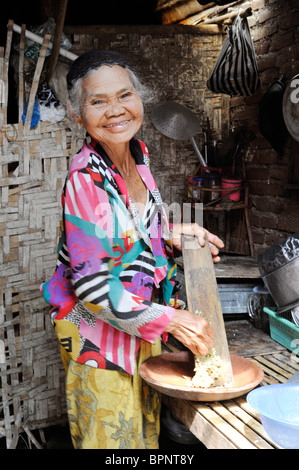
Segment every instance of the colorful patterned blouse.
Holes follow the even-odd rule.
[[[133,138],[130,144],[131,152],[135,159],[137,169],[147,188],[148,197],[144,214],[140,214],[130,199],[123,179],[109,157],[98,143],[85,141],[83,147],[73,158],[62,196],[63,216],[63,228],[59,244],[56,268],[52,278],[41,285],[41,291],[46,301],[52,305],[51,318],[64,353],[76,361],[93,367],[124,371],[130,374],[134,373],[135,359],[142,340],[152,343],[163,334],[175,311],[168,305],[175,281],[176,267],[173,258],[173,248],[169,238],[168,224],[160,194],[149,168],[148,151],[144,143]]]

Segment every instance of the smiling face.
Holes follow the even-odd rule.
[[[81,112],[81,117],[79,121],[86,129],[90,136],[100,143],[111,147],[120,144],[128,143],[140,128],[143,120],[143,106],[140,98],[135,89],[130,76],[130,72],[124,68],[117,65],[113,66],[103,66],[93,72],[83,80],[82,85]]]

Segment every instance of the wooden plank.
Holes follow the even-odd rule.
[[[25,102],[24,89],[24,58],[25,42],[25,38],[26,24],[23,24],[21,28],[20,46],[19,53],[19,60],[18,81],[19,81],[18,86],[19,93],[18,100],[18,106],[19,110],[18,115],[19,122],[21,122],[22,116],[24,109]]]
[[[2,115],[2,120],[1,125],[4,126],[7,124],[7,117],[8,95],[8,77],[9,61],[11,49],[12,40],[13,32],[13,27],[14,23],[13,20],[8,20],[6,44],[4,56],[3,71],[2,78],[3,92]]]
[[[31,121],[33,113],[36,94],[37,92],[40,76],[42,71],[47,50],[49,41],[50,41],[51,35],[47,34],[44,36],[44,40],[40,52],[35,71],[32,83],[29,97],[26,117],[24,125],[24,134],[27,135],[29,134],[31,126]]]
[[[250,424],[254,427],[254,423],[250,423],[253,419],[248,417],[248,415],[240,409],[237,405],[232,402],[228,402],[224,401],[223,403],[212,403],[211,408],[240,433],[240,435],[244,436],[247,440],[251,442],[254,447],[261,449],[268,449],[273,447],[266,442],[255,432],[247,425]],[[258,428],[260,423],[256,422]],[[241,417],[244,419],[239,419]]]
[[[277,446],[269,437],[265,431],[260,421],[258,413],[254,417],[248,412],[250,407],[245,398],[241,397],[234,400],[228,400],[222,403],[228,410],[246,424],[246,427],[253,429],[253,434],[250,433],[250,440],[255,444],[257,448],[262,449],[270,449]]]
[[[214,340],[216,353],[222,361],[221,374],[217,380],[217,385],[223,385],[230,386],[233,382],[233,375],[226,334],[215,274],[214,266],[208,242],[204,246],[200,246],[196,237],[188,237],[184,235],[182,239],[184,266],[185,283],[186,287],[188,307],[190,311],[201,313],[209,323],[214,332]]]
[[[254,430],[256,430],[261,437],[271,444],[273,448],[281,448],[279,445],[273,442],[264,429],[262,424],[261,423],[260,417],[258,412],[252,408],[244,397],[238,397],[233,401],[248,415],[249,419],[253,417],[254,421],[250,421],[249,420],[248,425],[252,426]]]
[[[292,374],[290,372],[286,371],[286,369],[281,367],[281,365],[279,365],[271,360],[268,359],[261,356],[256,356],[256,358],[260,363],[265,365],[272,369],[273,367],[274,372],[280,374],[286,378],[287,379],[289,379]],[[270,355],[270,359],[272,359],[271,357]]]
[[[257,263],[256,257],[244,256],[238,256],[234,255],[230,256],[225,254],[220,254],[221,258],[221,261],[215,265],[215,272],[216,278],[223,279],[235,279],[255,279],[257,280],[261,278]],[[176,262],[182,269],[184,266],[183,257],[176,258]]]
[[[256,257],[244,256],[231,256],[225,255],[221,257],[221,261],[215,265],[215,273],[217,278],[235,278],[258,279],[261,277],[258,267]]]
[[[213,3],[206,5],[210,8],[207,8],[203,11],[190,16],[185,19],[180,21],[179,24],[190,25],[198,24],[207,19],[217,17],[218,14],[225,10],[229,7],[235,5],[235,1],[224,6],[220,6],[216,7]],[[208,6],[211,5],[211,7]]]
[[[55,69],[59,55],[60,51],[61,38],[62,36],[65,18],[67,8],[68,0],[60,0],[57,8],[58,10],[56,16],[56,24],[53,43],[53,46],[51,50],[50,60],[49,62],[47,74],[47,81],[48,83]]]
[[[287,354],[285,352],[283,353],[278,353],[271,356],[271,359],[279,362],[284,367],[288,370],[293,373],[299,370],[299,357],[294,357],[291,353]]]
[[[203,20],[204,24],[209,24],[214,23],[218,24],[219,23],[227,22],[228,20],[232,21],[238,15],[239,11],[239,9],[235,9],[237,10],[232,11],[220,16],[216,17],[217,18],[205,19]],[[247,8],[249,9],[241,10],[240,12],[240,16],[242,17],[251,16],[252,12],[251,8]]]
[[[3,114],[2,109],[5,99],[5,93],[3,77],[4,59],[4,51],[5,53],[4,47],[0,47],[0,126],[2,126],[3,120]],[[0,144],[1,147],[3,137],[1,137]]]
[[[288,380],[287,379],[285,376],[285,373],[284,375],[280,375],[282,374],[276,372],[268,367],[263,363],[265,361],[261,361],[261,362],[255,358],[251,358],[251,360],[261,367],[267,375],[265,378],[266,380],[268,377],[268,381],[275,383],[275,381],[277,382],[284,383]]]
[[[256,449],[256,446],[245,437],[229,423],[224,420],[222,416],[219,415],[219,411],[222,410],[222,406],[219,404],[213,405],[211,402],[211,406],[215,406],[213,410],[207,404],[199,404],[195,402],[192,402],[192,406],[196,409],[198,413],[206,419],[219,431],[231,441],[236,448],[243,449]],[[219,446],[214,448],[220,448]]]

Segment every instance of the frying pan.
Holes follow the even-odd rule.
[[[174,140],[183,141],[190,140],[202,166],[206,167],[207,163],[203,157],[195,141],[194,137],[198,132],[200,128],[200,123],[198,117],[187,107],[179,103],[172,101],[163,101],[153,106],[151,114],[151,119],[153,124],[156,128],[159,131],[164,135]]]

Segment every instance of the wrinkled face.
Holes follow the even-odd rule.
[[[103,66],[85,78],[82,83],[81,113],[81,117],[79,121],[86,129],[90,136],[94,138],[96,141],[109,146],[126,143],[137,133],[141,126],[143,119],[143,106],[141,100],[134,87],[128,70],[116,65],[111,67],[107,66]]]

